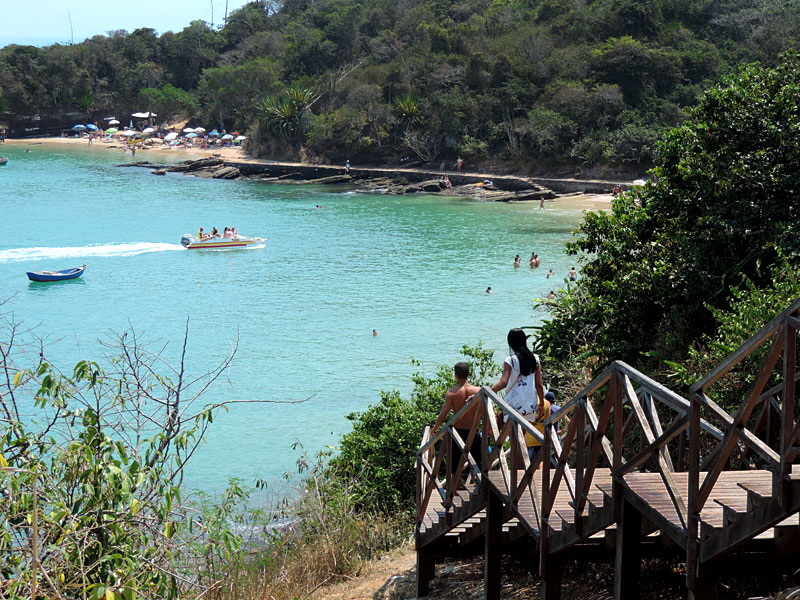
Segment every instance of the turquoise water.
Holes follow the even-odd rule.
[[[239,336],[239,348],[232,370],[209,391],[206,400],[309,400],[297,405],[237,404],[215,421],[206,444],[188,469],[187,485],[213,492],[222,488],[229,476],[276,481],[286,472],[293,472],[298,453],[290,448],[297,439],[311,452],[334,443],[349,426],[344,416],[378,400],[380,389],[410,390],[411,356],[422,361],[422,372],[432,373],[437,365],[454,362],[462,345],[482,341],[503,356],[507,329],[539,321],[531,302],[559,284],[575,259],[563,255],[563,246],[581,215],[551,206],[540,212],[537,203],[497,204],[434,196],[380,196],[328,188],[208,180],[178,175],[155,177],[148,170],[113,166],[130,159],[114,149],[34,146],[28,155],[22,147],[5,145],[0,150],[11,162],[0,170],[4,235],[0,244],[0,298],[9,298],[4,310],[48,339],[49,353],[65,371],[80,359],[102,357],[101,340],[130,326],[155,349],[166,345],[165,355],[174,362],[179,355],[187,317],[190,329],[188,370],[198,376],[224,359]],[[179,244],[181,234],[234,224],[241,233],[268,238],[261,247],[246,250],[186,251]],[[25,271],[62,269],[86,263],[87,271],[81,280],[54,284],[29,284]],[[526,265],[532,249],[542,257],[542,266],[534,271]],[[524,260],[522,269],[511,266],[516,253]],[[550,267],[560,276],[555,281],[544,278]]]

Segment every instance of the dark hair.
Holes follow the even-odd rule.
[[[519,359],[520,367],[520,373],[523,377],[529,375],[535,371],[537,367],[537,363],[536,358],[532,352],[527,348],[527,337],[524,331],[518,327],[510,330],[507,336],[507,341],[510,348]]]
[[[465,362],[459,362],[454,365],[454,370],[455,376],[459,379],[465,379],[469,377],[470,371],[469,365]]]

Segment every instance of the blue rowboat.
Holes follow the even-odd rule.
[[[54,271],[27,272],[28,280],[39,282],[44,282],[59,281],[73,279],[80,277],[86,269],[86,264],[79,267]]]

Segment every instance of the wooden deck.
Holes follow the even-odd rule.
[[[434,436],[426,429],[417,459],[417,512],[418,595],[425,596],[437,557],[483,541],[485,556],[485,598],[499,598],[499,555],[504,546],[526,536],[538,549],[542,599],[560,598],[560,563],[574,550],[587,546],[610,545],[616,555],[614,598],[636,598],[640,542],[658,538],[660,546],[686,553],[688,598],[713,598],[713,569],[723,567],[727,556],[741,552],[800,559],[800,419],[794,418],[799,374],[796,369],[796,337],[800,322],[800,300],[796,302],[691,387],[690,398],[684,398],[622,362],[615,362],[548,421],[543,436],[486,387],[463,410],[477,409],[470,434],[464,440],[449,426],[456,417]],[[752,387],[734,415],[724,411],[710,398],[714,385],[761,346],[769,346],[759,367],[752,373]],[[479,464],[465,451],[452,471],[445,467],[454,461],[457,447],[464,450],[480,442]],[[529,461],[524,441],[526,432],[542,442],[535,457]],[[498,426],[495,413],[504,413],[504,425]],[[471,483],[458,490],[467,474]],[[560,421],[562,434],[555,433]]]

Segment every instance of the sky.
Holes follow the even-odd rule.
[[[214,27],[223,24],[227,4],[229,14],[246,4],[247,0],[19,0],[0,0],[0,47],[13,43],[41,46],[56,43],[68,44],[71,40],[77,43],[96,35],[104,35],[111,31],[123,29],[131,32],[138,28],[147,27],[154,28],[159,35],[168,31],[180,31],[195,19],[212,23],[212,9]]]

